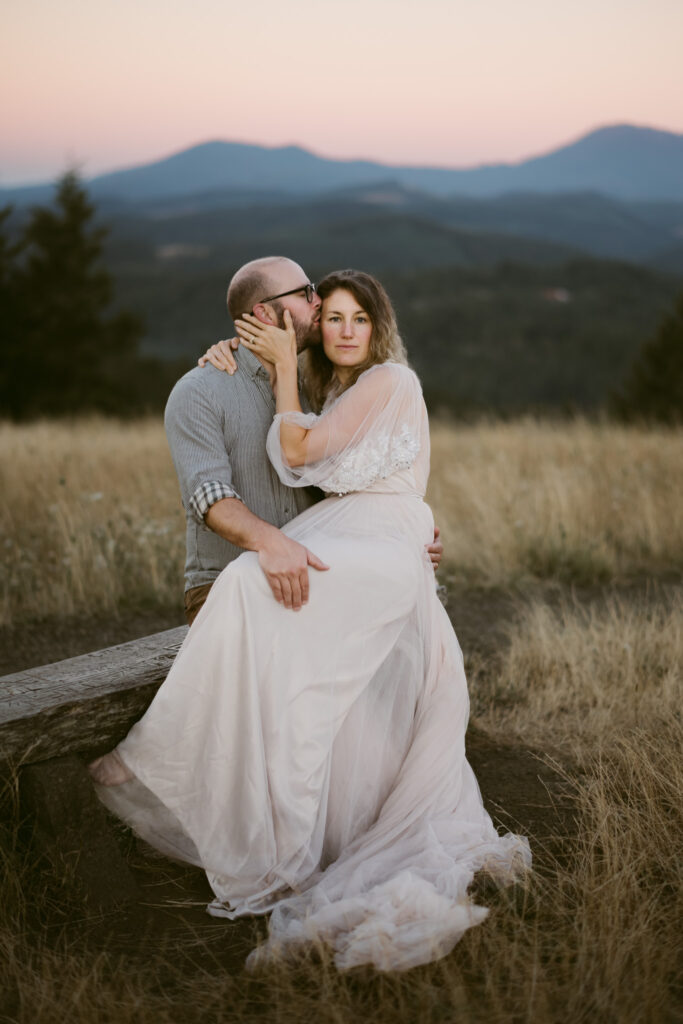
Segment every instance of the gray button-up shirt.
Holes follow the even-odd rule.
[[[213,502],[226,497],[240,498],[255,515],[279,528],[318,500],[319,492],[302,488],[290,488],[281,483],[266,455],[266,437],[275,412],[275,402],[267,372],[252,353],[241,347],[236,354],[238,371],[232,376],[211,366],[193,369],[180,379],[171,392],[165,411],[165,428],[180,486],[187,521],[186,544],[185,590],[214,581],[222,569],[243,551],[210,530],[204,523],[204,515]]]

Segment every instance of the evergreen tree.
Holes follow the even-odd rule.
[[[15,415],[26,399],[25,367],[22,362],[21,344],[25,331],[23,321],[21,304],[19,296],[20,286],[19,256],[21,251],[21,243],[11,242],[7,229],[7,224],[12,213],[12,207],[5,207],[0,212],[0,317],[1,333],[0,356],[0,412]]]
[[[681,293],[673,311],[663,320],[654,336],[644,344],[630,370],[620,391],[612,396],[611,407],[618,417],[625,420],[643,419],[672,424],[683,422],[683,293]]]
[[[94,209],[74,172],[67,173],[57,184],[56,208],[34,208],[21,241],[21,262],[14,275],[12,291],[21,314],[19,318],[19,343],[9,346],[3,368],[2,405],[12,416],[57,415],[87,410],[124,411],[131,405],[130,377],[135,364],[142,323],[129,313],[110,314],[113,285],[100,260],[107,229],[92,226]]]

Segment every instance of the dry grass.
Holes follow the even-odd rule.
[[[535,578],[589,583],[632,575],[683,569],[683,433],[679,431],[627,429],[621,426],[590,424],[586,422],[548,423],[525,420],[507,424],[494,423],[455,427],[436,423],[432,431],[432,473],[429,497],[444,533],[448,559],[460,581],[507,586]]]
[[[683,571],[683,433],[671,431],[642,431],[580,422],[559,425],[529,422],[434,427],[430,500],[445,536],[447,561],[460,582],[500,586],[547,578],[578,582],[600,581],[651,572]],[[114,612],[128,604],[178,604],[184,559],[184,522],[176,480],[161,423],[155,419],[127,424],[95,419],[68,424],[0,425],[0,625],[12,625],[26,618],[77,612]]]
[[[556,426],[525,423],[434,429],[432,499],[458,579],[488,585],[515,584],[517,614],[506,641],[471,674],[475,719],[495,737],[552,753],[563,784],[573,792],[576,827],[543,843],[531,836],[536,868],[526,885],[493,894],[489,920],[467,934],[448,958],[402,975],[380,977],[366,970],[339,975],[325,958],[252,976],[228,966],[229,927],[224,947],[206,946],[193,934],[126,956],[45,927],[70,915],[27,858],[12,826],[0,838],[0,979],[6,1018],[21,1024],[164,1023],[252,1020],[296,1024],[317,1020],[339,1024],[510,1024],[666,1024],[679,1019],[683,868],[681,676],[683,661],[683,602],[673,586],[654,585],[581,604],[562,583],[682,572],[683,548],[680,495],[683,437],[673,432],[639,432],[582,423]],[[5,619],[72,606],[114,608],[132,592],[157,600],[176,599],[182,560],[182,523],[173,473],[159,424],[146,422],[126,427],[94,420],[89,426],[3,428],[2,523],[9,544],[3,596]],[[558,581],[546,604],[525,581]],[[41,601],[16,597],[29,579],[33,587],[46,580]],[[14,552],[19,545],[27,555],[20,572]],[[35,503],[36,482],[44,486],[45,502]]]
[[[0,625],[12,625],[26,618],[85,612],[116,612],[120,607],[150,603],[180,603],[184,557],[184,520],[178,487],[161,423],[153,419],[131,423],[95,419],[70,423],[40,423],[28,426],[0,424]]]
[[[551,857],[536,846],[538,869],[526,886],[500,892],[488,900],[493,910],[486,924],[469,932],[448,958],[402,975],[377,976],[368,970],[339,975],[326,957],[253,975],[226,967],[222,949],[204,950],[192,933],[124,957],[66,936],[49,939],[26,924],[25,900],[32,900],[31,912],[50,917],[50,893],[18,863],[5,865],[0,931],[0,980],[7,1019],[19,1024],[116,1022],[122,1024],[190,1024],[209,1021],[276,1021],[280,1024],[307,1024],[312,1020],[342,1024],[446,1024],[507,1024],[511,1021],[529,1024],[666,1024],[676,1019],[676,973],[683,950],[680,932],[683,884],[680,855],[683,770],[679,753],[680,731],[671,724],[655,735],[641,730],[614,741],[609,751],[584,762],[576,790],[577,833],[565,839],[562,859]]]
[[[535,920],[507,921],[524,948],[519,957],[529,996],[539,999],[536,1009],[519,1019],[549,1021],[663,1022],[676,1019],[683,961],[683,815],[680,798],[683,787],[683,599],[679,590],[652,587],[649,594],[582,603],[565,596],[551,606],[535,598],[521,603],[516,621],[509,627],[507,645],[469,677],[477,723],[504,739],[551,751],[572,768],[556,767],[576,795],[577,831],[564,842],[560,861],[535,846],[538,874],[530,887],[538,910]],[[504,937],[499,935],[498,957],[504,955]]]
[[[654,586],[649,597],[610,597],[606,602],[583,603],[564,597],[555,608],[537,599],[520,605],[520,612],[509,629],[509,641],[498,657],[474,667],[469,676],[470,690],[479,721],[490,729],[516,735],[526,741],[543,747],[550,740],[573,758],[610,748],[617,738],[645,728],[654,733],[679,720],[683,703],[683,598],[679,589],[661,592]]]

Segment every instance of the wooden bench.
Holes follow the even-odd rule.
[[[0,760],[18,765],[27,762],[34,763],[74,753],[87,754],[106,751],[123,738],[132,724],[143,714],[166,675],[187,632],[187,627],[183,626],[126,643],[55,663],[0,677]]]
[[[140,898],[137,889],[85,767],[85,759],[110,750],[143,714],[166,676],[188,629],[180,627],[92,653],[0,677],[0,760],[6,772],[19,769],[20,815],[28,823],[36,852],[51,864],[56,881],[80,897],[84,903],[99,913]]]

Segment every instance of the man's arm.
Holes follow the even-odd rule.
[[[239,547],[258,552],[260,565],[277,601],[294,610],[299,610],[308,601],[309,593],[308,565],[322,572],[329,568],[307,548],[289,538],[278,529],[262,520],[249,510],[239,498],[225,498],[211,505],[205,516],[206,525],[220,536]]]
[[[247,508],[232,485],[232,469],[224,435],[220,412],[214,407],[205,389],[188,375],[175,385],[166,407],[165,422],[169,445],[178,477],[184,506],[195,519],[235,545],[259,553],[259,562],[276,599],[287,607],[299,610],[308,598],[308,565],[320,570],[329,568],[306,548],[282,534],[277,528],[262,520]]]

